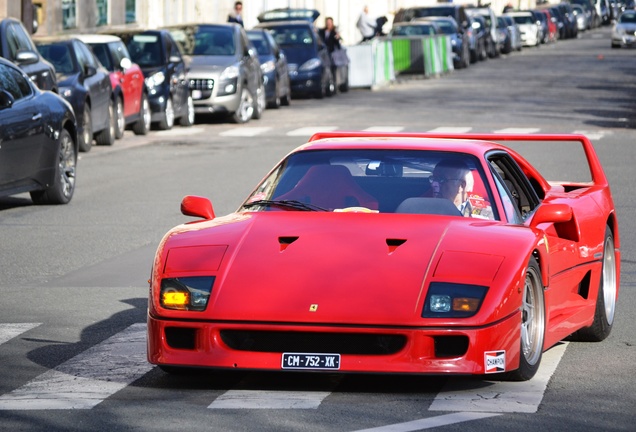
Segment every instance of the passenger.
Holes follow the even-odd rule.
[[[457,159],[444,159],[437,163],[429,180],[431,184],[429,195],[433,197],[450,199],[464,216],[470,216],[472,212],[472,208],[468,198],[473,189],[474,181],[472,173],[470,169],[466,163]]]

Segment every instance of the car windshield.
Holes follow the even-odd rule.
[[[161,42],[158,35],[152,34],[135,34],[126,41],[127,47],[131,57],[132,62],[136,63],[141,67],[157,67],[165,65],[165,60],[161,46]]]
[[[622,15],[619,20],[620,23],[636,23],[636,13],[632,13],[625,11]]]
[[[392,29],[391,34],[395,36],[408,36],[431,35],[435,35],[436,33],[435,29],[432,25],[422,24],[418,24],[416,25],[405,25],[397,26]]]
[[[528,15],[527,16],[523,15],[524,16],[513,16],[514,21],[518,24],[533,24],[536,22],[535,21],[532,16]]]
[[[441,20],[437,22],[437,23],[440,30],[442,34],[451,35],[456,34],[458,33],[457,26],[453,23],[449,21],[443,20]]]
[[[259,55],[265,55],[270,54],[270,49],[265,38],[264,34],[260,32],[248,32],[248,37],[251,42],[256,49]]]
[[[286,46],[311,45],[314,41],[312,32],[309,26],[301,25],[291,25],[287,26],[274,26],[270,28],[270,30],[277,44],[283,47]]]
[[[37,48],[41,55],[55,67],[56,73],[60,74],[67,75],[79,72],[78,68],[73,61],[69,45],[65,44],[38,44]]]
[[[292,154],[267,176],[242,206],[245,211],[358,211],[388,213],[435,214],[471,217],[485,219],[498,219],[491,206],[492,198],[477,159],[469,154],[432,151],[367,149],[363,150],[323,150],[303,151]]]
[[[414,16],[417,18],[429,16],[446,16],[455,17],[455,7],[436,7],[434,8],[421,8],[415,9]]]
[[[170,32],[175,41],[179,44],[184,54],[192,56],[234,56],[236,53],[236,44],[232,27],[226,26],[192,26],[170,29]]]

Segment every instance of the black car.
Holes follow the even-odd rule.
[[[268,107],[277,108],[281,105],[289,105],[291,100],[291,84],[286,56],[283,51],[278,45],[269,31],[262,29],[254,29],[246,32],[248,37],[257,51],[263,76]]]
[[[284,51],[287,58],[292,90],[293,94],[312,95],[318,98],[335,95],[338,84],[345,86],[346,82],[337,82],[338,78],[343,79],[347,78],[348,65],[342,68],[336,68],[337,75],[333,75],[331,58],[326,46],[316,31],[311,19],[315,19],[319,15],[318,11],[287,9],[267,11],[258,17],[260,23],[256,28],[269,30],[277,43]],[[302,15],[303,11],[307,11],[307,16]]]
[[[180,126],[191,126],[195,119],[194,105],[186,75],[186,66],[181,51],[168,30],[159,29],[157,30],[129,30],[121,32],[108,31],[107,33],[120,37],[126,45],[131,57],[132,61],[140,66],[144,75],[152,116],[152,122],[156,124],[160,130],[172,129],[175,119],[179,119]]]
[[[72,106],[78,121],[79,149],[86,152],[91,150],[93,138],[100,145],[111,145],[115,142],[116,127],[113,94],[109,73],[101,64],[87,45],[74,37],[63,37],[59,38],[36,39],[37,48],[41,55],[53,64],[55,68],[60,93]]]
[[[5,18],[0,23],[0,56],[10,61],[19,66],[40,89],[47,90],[51,90],[57,92],[58,88],[55,75],[55,71],[52,65],[44,59],[38,52],[30,36],[20,21],[12,18]]]
[[[75,116],[70,105],[57,94],[47,91],[40,91],[21,69],[8,61],[0,58],[0,196],[5,196],[29,192],[34,203],[39,204],[65,204],[71,200],[75,187],[75,172],[78,148]]]
[[[453,61],[455,70],[468,67],[470,63],[470,47],[469,36],[467,32],[460,32],[458,24],[452,17],[427,17],[418,19],[417,21],[425,21],[435,22],[438,26],[442,34],[450,36],[451,41],[451,45],[453,53]]]
[[[482,61],[488,59],[489,48],[492,42],[491,40],[489,28],[488,28],[484,18],[480,15],[474,15],[470,17],[470,18],[473,31],[476,35],[477,40],[476,49],[476,55],[478,59]]]

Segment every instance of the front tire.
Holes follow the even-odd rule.
[[[257,95],[254,101],[254,110],[252,115],[252,119],[260,119],[265,111],[267,103],[266,99],[266,95],[264,86],[261,82],[257,91]]]
[[[83,131],[79,138],[79,150],[82,152],[87,152],[91,151],[93,138],[92,127],[91,111],[90,106],[86,101],[85,103],[83,112],[82,123]]]
[[[504,378],[513,381],[526,381],[532,378],[536,373],[539,368],[542,358],[545,330],[545,312],[544,289],[541,277],[541,273],[536,259],[532,257],[529,262],[526,271],[522,303],[522,310],[520,338],[520,354],[519,369],[506,373]]]
[[[590,327],[584,328],[575,333],[572,337],[573,340],[589,342],[599,342],[607,338],[612,330],[614,319],[616,303],[618,291],[616,257],[613,235],[610,228],[606,227],[604,243],[603,262],[601,278],[597,298],[593,323]]]
[[[185,115],[180,118],[180,126],[185,127],[189,127],[193,125],[195,121],[195,115],[193,99],[191,95],[192,94],[188,94],[187,105],[187,111]]]
[[[252,117],[254,109],[254,99],[248,89],[244,85],[241,92],[241,98],[238,109],[232,114],[232,120],[234,123],[241,124],[248,122]]]
[[[126,124],[124,113],[124,107],[122,99],[119,97],[117,97],[115,103],[115,116],[116,120],[115,139],[121,139],[124,135]]]
[[[140,105],[140,117],[135,123],[133,127],[133,131],[135,135],[146,135],[151,127],[151,116],[152,116],[147,96],[145,93],[142,93],[142,97]]]
[[[77,157],[76,147],[70,134],[66,129],[61,129],[58,141],[58,158],[56,168],[55,177],[52,185],[46,191],[35,191],[30,193],[32,199],[35,204],[67,204],[71,199],[74,194]]]
[[[161,130],[171,130],[174,125],[175,116],[174,111],[173,103],[171,98],[167,98],[166,105],[164,111],[162,120],[159,122],[158,127]]]

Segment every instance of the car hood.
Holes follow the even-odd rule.
[[[313,58],[318,58],[318,54],[315,50],[306,48],[305,46],[283,45],[285,46],[281,46],[287,58],[287,62],[290,64],[296,64],[299,66],[309,60]]]
[[[78,82],[79,78],[79,73],[66,74],[60,73],[56,73],[56,79],[59,87],[69,87],[74,85]]]
[[[491,285],[504,259],[503,253],[488,253],[483,250],[500,250],[492,237],[476,234],[474,243],[465,241],[477,225],[497,226],[497,222],[473,221],[459,217],[380,214],[283,212],[258,212],[234,215],[205,222],[178,227],[165,238],[164,253],[178,247],[174,258],[191,266],[202,265],[189,274],[217,275],[206,314],[210,319],[231,320],[376,324],[419,323],[429,281],[433,279],[451,282]],[[207,270],[206,258],[201,256],[207,244],[221,252]],[[175,270],[172,256],[164,268]],[[173,272],[165,277],[179,276]]]
[[[636,24],[628,23],[630,24],[617,24],[616,27],[617,30],[622,30],[626,32],[636,32]]]
[[[233,56],[190,56],[186,58],[186,64],[190,71],[207,71],[222,72],[227,67],[237,62],[237,59]]]

